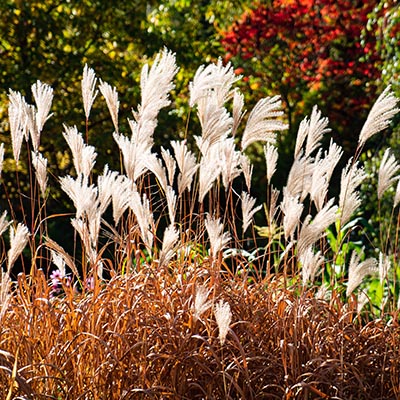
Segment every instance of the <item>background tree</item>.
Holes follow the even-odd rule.
[[[130,107],[134,106],[139,91],[137,82],[142,57],[157,50],[150,47],[152,35],[144,29],[143,24],[154,1],[120,1],[115,4],[98,0],[68,1],[49,0],[45,2],[39,1],[6,0],[0,3],[0,65],[1,121],[7,121],[8,88],[23,93],[28,103],[33,103],[31,85],[39,80],[52,86],[54,90],[54,98],[52,108],[53,116],[47,121],[41,139],[40,150],[48,160],[48,166],[54,179],[47,205],[50,215],[68,210],[56,178],[71,172],[72,164],[62,132],[64,123],[70,126],[76,125],[79,131],[85,132],[86,128],[81,95],[80,83],[84,63],[95,69],[97,76],[112,85],[118,86],[121,103],[120,115],[122,124],[130,114]],[[118,157],[109,157],[119,152],[112,139],[113,128],[104,102],[99,95],[93,106],[87,131],[89,142],[100,150],[97,159],[97,168],[102,169],[107,162],[113,168],[118,167]],[[30,203],[26,163],[30,150],[28,144],[23,150],[18,177],[13,175],[14,168],[8,168],[13,162],[12,155],[7,153],[3,180],[8,183],[7,191],[3,191],[12,202],[16,218],[21,219],[22,213],[29,222],[30,216]],[[72,230],[62,227],[69,224],[69,218],[57,219],[57,226],[53,226],[53,220],[49,220],[49,228],[54,230],[55,239],[72,244],[75,240],[64,236]],[[0,134],[0,141],[5,142],[10,150],[10,136],[8,126],[3,124]]]
[[[131,116],[131,110],[138,103],[140,67],[164,46],[177,53],[177,62],[181,69],[178,79],[176,93],[185,90],[188,82],[199,65],[217,59],[223,51],[217,39],[220,26],[225,26],[222,21],[231,22],[236,14],[242,12],[246,2],[218,1],[212,0],[193,3],[189,1],[125,0],[114,3],[97,0],[67,1],[51,0],[45,2],[37,1],[7,0],[0,3],[0,93],[2,122],[6,119],[7,95],[9,88],[23,92],[28,102],[32,102],[31,85],[38,79],[53,86],[55,96],[52,109],[54,116],[48,121],[42,143],[44,152],[48,152],[52,166],[58,168],[58,172],[65,172],[65,163],[60,162],[62,149],[67,149],[61,134],[62,123],[75,124],[81,132],[86,128],[80,94],[80,81],[85,62],[94,69],[98,77],[118,88],[121,106],[120,119],[127,129],[126,118]],[[112,139],[112,126],[105,104],[98,95],[90,117],[89,141],[107,156],[114,153],[117,148]],[[169,113],[161,120],[156,139],[159,144],[178,135],[186,123],[181,116]],[[0,133],[2,141],[8,141],[8,129],[4,126]],[[99,164],[106,160],[99,155]],[[58,155],[57,160],[51,155]]]
[[[376,65],[380,72],[380,78],[377,83],[380,90],[390,84],[397,97],[400,97],[400,4],[396,1],[384,1],[380,0],[369,16],[368,23],[362,37],[363,42],[368,35],[376,35],[375,50],[367,53],[367,60]],[[400,156],[400,148],[399,144],[400,133],[399,118],[396,118],[392,124],[393,133],[388,137],[390,145],[398,157]],[[380,62],[376,64],[376,58],[370,56],[375,53],[378,53]]]
[[[33,103],[31,85],[39,80],[54,87],[54,98],[51,111],[53,115],[46,123],[41,139],[40,150],[49,161],[48,166],[54,179],[50,196],[47,200],[47,210],[51,213],[65,212],[68,203],[64,202],[57,178],[68,174],[73,167],[67,145],[62,135],[63,123],[76,126],[81,133],[87,131],[89,144],[94,145],[98,152],[96,168],[101,171],[106,163],[113,169],[119,169],[118,148],[112,137],[113,126],[104,100],[100,94],[95,99],[87,128],[83,109],[80,84],[85,63],[95,70],[97,77],[117,88],[120,102],[120,131],[129,134],[127,118],[132,118],[131,109],[135,109],[139,101],[139,83],[141,66],[148,61],[164,46],[177,53],[180,69],[176,90],[171,100],[176,100],[176,93],[180,93],[176,103],[161,114],[155,137],[156,145],[160,145],[185,134],[187,114],[185,91],[180,92],[186,85],[199,65],[216,59],[223,54],[217,39],[220,21],[232,21],[235,12],[242,13],[244,2],[219,1],[215,0],[197,2],[168,0],[122,0],[114,3],[101,0],[40,1],[5,0],[0,3],[0,119],[0,142],[5,142],[7,150],[11,148],[7,118],[8,92],[10,88],[23,94],[28,103]],[[22,213],[23,203],[29,204],[30,199],[21,195],[28,192],[28,179],[23,178],[28,170],[23,161],[27,159],[30,149],[24,147],[19,168],[19,180],[23,190],[17,188],[12,155],[7,153],[4,169],[4,182],[8,182],[7,194],[13,203],[16,213]],[[56,233],[65,234],[58,218]],[[169,112],[178,106],[178,112]],[[69,225],[69,218],[65,218],[65,223]]]
[[[370,32],[376,36],[376,49],[382,60],[381,68],[383,84],[391,84],[394,91],[400,94],[400,9],[400,5],[396,0],[386,1],[380,0],[377,5],[370,13],[365,36]]]
[[[317,104],[330,119],[330,124],[338,141],[349,151],[353,150],[356,137],[370,105],[376,95],[376,79],[380,76],[379,65],[380,59],[375,50],[376,39],[374,34],[368,32],[361,43],[360,36],[367,23],[369,14],[375,5],[374,1],[358,2],[343,0],[335,2],[324,0],[276,0],[257,3],[253,10],[247,12],[225,32],[222,42],[228,54],[227,59],[231,59],[249,79],[249,87],[263,94],[280,94],[285,102],[290,128],[281,150],[292,149],[294,134],[300,118],[310,111],[312,105]],[[367,52],[370,59],[364,58]]]

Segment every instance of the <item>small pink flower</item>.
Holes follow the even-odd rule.
[[[50,276],[52,289],[51,290],[51,296],[55,296],[61,294],[61,293],[63,289],[63,284],[67,286],[70,286],[71,281],[71,277],[62,274],[62,272],[58,269],[52,272]]]

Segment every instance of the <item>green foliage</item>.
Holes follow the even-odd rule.
[[[377,40],[376,48],[381,57],[382,63],[380,67],[382,74],[382,83],[387,84],[391,83],[394,89],[398,94],[400,91],[400,85],[399,81],[400,71],[400,49],[399,45],[400,37],[400,4],[395,0],[384,1],[380,0],[372,12],[370,13],[367,27],[367,31],[371,31],[375,33]]]
[[[383,149],[374,154],[370,149],[362,155],[362,160],[368,175],[361,187],[361,194],[363,199],[365,222],[363,225],[363,229],[366,239],[364,244],[368,252],[371,254],[377,251],[393,253],[398,246],[398,229],[396,217],[398,210],[393,207],[393,203],[396,190],[396,187],[392,185],[384,194],[382,198],[378,201],[377,190],[378,183],[377,176],[383,153]]]
[[[137,71],[142,63],[142,57],[137,54],[151,54],[157,49],[148,47],[152,40],[142,24],[146,21],[147,7],[152,4],[139,1],[120,1],[112,6],[110,2],[85,0],[80,2],[38,1],[5,1],[0,4],[0,42],[2,53],[0,60],[0,85],[3,102],[9,88],[22,92],[28,102],[32,104],[31,85],[39,79],[55,88],[56,94],[53,104],[53,116],[47,123],[47,134],[42,137],[41,149],[58,175],[62,175],[71,170],[71,163],[66,153],[66,146],[60,130],[63,121],[68,121],[69,126],[76,125],[81,132],[85,132],[85,121],[81,114],[82,104],[79,89],[82,69],[85,63],[95,67],[101,79],[113,85],[118,83],[120,96],[123,100],[120,112],[122,124],[126,124],[126,118],[131,113],[128,104],[135,104],[139,95]],[[101,148],[100,165],[104,165],[106,157],[116,152],[115,145],[107,133],[112,132],[107,110],[95,102],[88,131],[91,143]],[[1,132],[1,140],[6,143],[10,142],[8,130],[5,126]],[[3,104],[1,118],[5,118],[7,109]]]
[[[177,77],[175,103],[172,111],[160,115],[155,138],[156,146],[164,145],[173,139],[182,138],[186,135],[188,110],[187,103],[187,85],[197,66],[206,60],[215,59],[222,54],[216,39],[219,25],[231,20],[235,14],[241,11],[245,2],[217,2],[155,1],[123,0],[116,3],[99,0],[67,1],[21,1],[7,0],[0,3],[0,120],[0,142],[6,143],[6,149],[10,149],[10,136],[7,121],[7,93],[9,89],[22,92],[28,103],[34,103],[30,87],[37,79],[54,87],[55,93],[52,108],[53,116],[46,122],[46,133],[42,135],[40,148],[53,172],[52,180],[70,173],[73,168],[62,133],[62,125],[65,121],[87,135],[90,144],[99,150],[95,168],[100,172],[106,163],[113,169],[120,169],[120,157],[110,157],[119,151],[111,135],[114,129],[100,93],[95,100],[87,126],[81,110],[80,82],[84,63],[94,68],[98,77],[113,86],[117,86],[120,102],[119,116],[121,133],[129,131],[127,118],[132,118],[131,110],[140,102],[139,72],[142,65],[165,45],[177,52],[181,69]],[[8,200],[21,203],[21,207],[15,207],[17,218],[21,217],[22,209],[29,210],[29,198],[21,197],[20,192],[29,192],[28,166],[26,162],[31,148],[23,146],[17,177],[10,150],[7,151],[3,174],[7,187],[7,198],[2,194],[2,208],[5,208]],[[50,215],[72,210],[63,193],[56,189],[47,200],[46,206]],[[49,227],[58,240],[63,238],[63,229],[54,229],[50,223]],[[72,238],[66,238],[66,243],[73,243]],[[20,187],[14,184],[18,180]]]
[[[336,279],[343,279],[345,271],[345,267],[349,260],[352,251],[356,251],[360,253],[362,249],[363,243],[352,236],[352,231],[359,228],[359,223],[364,219],[361,217],[354,217],[349,223],[342,227],[340,225],[339,221],[336,222],[335,226],[327,229],[327,240],[329,244],[330,256],[328,254],[328,259],[332,259],[332,263],[329,268],[333,272],[329,274],[331,278],[336,271]]]

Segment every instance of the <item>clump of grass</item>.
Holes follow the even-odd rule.
[[[7,316],[2,325],[1,348],[6,350],[10,358],[2,357],[2,369],[0,385],[4,390],[13,384],[13,394],[39,399],[50,395],[56,398],[180,398],[305,398],[310,395],[319,398],[394,398],[398,396],[399,356],[399,328],[397,322],[389,325],[380,320],[372,320],[365,324],[357,314],[353,303],[346,307],[338,297],[329,302],[319,299],[310,291],[301,296],[295,296],[292,291],[283,289],[281,283],[273,279],[266,288],[265,282],[245,286],[238,277],[226,280],[218,287],[202,280],[200,271],[183,278],[168,274],[158,276],[149,270],[139,273],[113,277],[104,288],[78,296],[70,286],[65,286],[65,297],[49,299],[49,289],[43,271],[38,271],[29,277],[20,276]],[[198,319],[194,318],[194,299],[199,287],[207,287],[208,299],[216,304],[228,304],[232,314],[227,335],[221,341],[215,308],[207,307]],[[16,366],[15,380],[11,379],[14,362]]]
[[[343,150],[332,141],[325,153],[319,142],[329,132],[328,121],[317,108],[300,124],[293,166],[281,194],[271,183],[278,155],[274,145],[277,133],[286,129],[278,96],[261,100],[250,113],[241,133],[240,122],[244,120],[243,97],[234,86],[238,78],[231,67],[220,62],[199,69],[190,87],[190,106],[196,108],[200,122],[199,135],[193,135],[197,148],[189,141],[173,141],[170,148],[154,153],[153,140],[159,112],[172,103],[169,95],[177,69],[174,54],[164,49],[150,66],[144,66],[141,77],[142,100],[129,123],[130,136],[118,129],[118,92],[104,81],[98,87],[109,109],[115,130],[113,136],[121,152],[122,172],[112,171],[106,166],[95,166],[97,150],[88,143],[90,109],[98,94],[95,72],[85,65],[82,86],[86,132],[82,135],[76,127],[64,126],[64,136],[71,151],[75,175],[48,179],[47,161],[40,151],[40,136],[51,109],[52,89],[38,81],[33,88],[36,105],[28,105],[20,93],[10,92],[10,127],[15,161],[18,165],[24,139],[31,155],[30,196],[33,205],[24,212],[24,222],[7,221],[7,213],[0,218],[1,234],[10,226],[11,244],[4,252],[0,291],[0,387],[6,398],[57,399],[151,398],[190,399],[329,398],[390,399],[400,397],[400,338],[396,248],[386,249],[379,259],[364,259],[361,249],[350,242],[357,228],[351,223],[361,204],[358,187],[366,176],[359,160],[365,142],[387,126],[397,110],[397,101],[388,87],[377,100],[362,130],[356,154],[343,169],[339,199],[330,197],[330,181]],[[48,235],[46,203],[53,183],[60,186],[77,209],[70,224],[80,242],[81,253],[69,254]],[[262,204],[250,195],[252,166],[244,151],[255,141],[265,142],[267,182],[265,205],[267,225],[256,230],[268,243],[259,248],[252,220]],[[379,196],[398,179],[396,160],[387,155],[380,171]],[[31,267],[12,281],[10,275],[25,246],[30,245]],[[380,303],[376,304],[365,277],[379,275]],[[243,176],[244,180],[240,193],[235,189]],[[232,113],[226,104],[233,100]]]

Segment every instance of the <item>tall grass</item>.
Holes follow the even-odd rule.
[[[0,219],[0,234],[10,230],[10,245],[4,245],[0,293],[0,389],[5,399],[134,399],[138,398],[191,399],[328,398],[389,399],[400,398],[399,274],[397,237],[376,258],[366,258],[354,239],[359,229],[356,216],[362,209],[359,187],[367,175],[359,161],[367,139],[386,128],[397,111],[397,100],[388,87],[376,101],[361,132],[357,150],[341,173],[339,199],[331,197],[331,178],[343,153],[341,147],[331,141],[328,150],[321,149],[322,138],[329,133],[328,121],[316,107],[300,124],[292,167],[286,184],[279,190],[271,184],[277,163],[276,136],[286,129],[279,97],[261,99],[246,119],[243,96],[234,85],[238,79],[231,66],[218,63],[200,67],[191,83],[189,105],[197,111],[200,125],[192,140],[175,141],[155,153],[153,139],[159,113],[171,104],[170,94],[177,69],[174,54],[165,49],[141,71],[141,101],[129,123],[131,133],[119,132],[117,90],[105,82],[98,83],[94,70],[85,65],[82,88],[86,133],[65,124],[63,134],[71,152],[75,175],[53,177],[40,147],[40,137],[51,108],[52,88],[38,81],[32,89],[36,105],[28,105],[21,94],[10,91],[9,113],[13,155],[18,168],[23,141],[28,147],[29,194],[31,209],[23,209],[23,221],[9,220],[6,212]],[[104,97],[115,129],[113,136],[120,150],[121,171],[111,171],[108,166],[95,166],[97,150],[88,143],[90,110],[99,93]],[[60,187],[76,208],[70,224],[80,244],[71,255],[50,237],[48,226],[46,203],[55,185]],[[251,196],[251,178],[253,167],[244,151],[255,142],[265,143],[266,169],[266,199],[256,199]],[[380,196],[398,181],[399,166],[393,156],[386,152],[380,168],[377,190]],[[31,255],[31,264],[12,282],[12,270],[27,245]],[[252,220],[264,204],[265,226],[253,227]],[[395,195],[393,210],[397,208],[399,193]],[[392,213],[396,224],[399,211]]]

